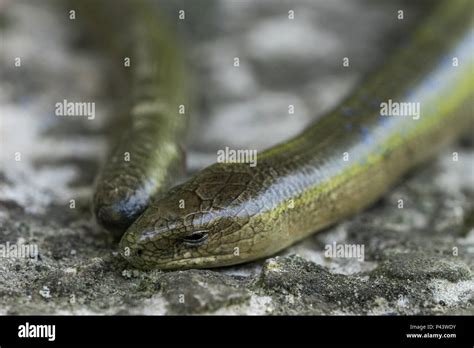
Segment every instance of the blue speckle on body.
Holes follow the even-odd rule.
[[[372,109],[376,109],[380,108],[381,101],[378,99],[375,98],[370,101],[370,107],[374,108]]]
[[[351,117],[349,116],[354,116],[354,114],[355,114],[353,109],[349,107],[342,107],[342,110],[341,111],[344,116]]]
[[[372,143],[373,139],[370,133],[370,130],[366,127],[361,127],[360,131],[362,136],[362,140],[365,144],[369,144]]]
[[[367,162],[365,158],[361,158],[359,161],[359,164],[362,166],[364,166],[366,163]]]
[[[390,117],[386,116],[380,116],[379,119],[379,124],[384,127],[388,127],[390,124]]]

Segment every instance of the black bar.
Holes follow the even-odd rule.
[[[163,317],[153,316],[2,316],[0,320],[0,344],[2,348],[17,344],[30,345],[83,344],[87,343],[106,344],[193,344],[218,345],[234,343],[239,344],[270,344],[281,343],[294,345],[299,344],[396,344],[407,343],[417,345],[428,345],[447,344],[451,346],[462,344],[471,347],[474,340],[474,321],[472,316],[383,316],[324,316],[287,317],[279,316],[258,317],[254,316],[245,317],[235,316],[222,317],[218,316],[167,316]],[[22,338],[18,336],[20,326],[28,323],[38,325],[55,324],[55,341],[50,341],[46,338]],[[406,334],[432,335],[410,339]],[[433,334],[454,335],[457,337],[448,337],[434,338]]]

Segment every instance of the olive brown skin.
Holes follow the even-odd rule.
[[[295,138],[269,149],[258,156],[258,165],[254,167],[244,163],[217,163],[203,170],[182,185],[177,186],[156,200],[146,200],[147,208],[127,230],[120,243],[121,254],[134,266],[145,269],[159,268],[168,270],[192,268],[209,268],[237,264],[272,255],[311,234],[371,205],[414,167],[432,156],[441,148],[455,139],[473,124],[474,60],[472,49],[474,37],[472,25],[473,2],[469,0],[438,1],[433,12],[424,19],[407,43],[394,53],[390,59],[358,86],[354,93],[336,108]],[[420,103],[420,118],[402,116],[381,116],[381,103],[389,101]],[[123,182],[116,182],[113,187],[129,191],[126,197],[136,197],[137,186],[143,185],[156,170],[167,170],[151,160],[152,166],[135,180],[123,176]],[[147,158],[147,152],[157,155],[171,142],[155,143],[152,136],[132,139],[144,150],[143,159]],[[459,66],[452,65],[453,56],[459,60]],[[113,204],[114,199],[110,199],[105,205]],[[143,168],[140,161],[136,166]],[[174,158],[171,152],[169,160]]]
[[[172,35],[164,22],[154,12],[144,0],[131,2],[120,2],[119,18],[127,18],[124,37],[128,37],[129,30],[132,34],[133,41],[130,52],[130,65],[131,77],[132,107],[130,111],[130,124],[116,147],[112,152],[97,179],[93,202],[93,209],[98,222],[117,237],[121,237],[125,231],[157,196],[170,186],[172,182],[184,172],[184,154],[181,149],[188,120],[187,113],[179,113],[180,105],[186,109],[188,99],[186,75],[183,58]],[[93,16],[100,10],[117,8],[116,2],[106,2],[88,2],[89,7],[83,10]],[[110,44],[114,59],[124,59],[117,52],[123,48],[116,44]]]

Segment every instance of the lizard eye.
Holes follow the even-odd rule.
[[[208,232],[206,231],[196,231],[185,237],[184,236],[183,241],[186,245],[190,247],[202,245],[207,240],[208,236]]]

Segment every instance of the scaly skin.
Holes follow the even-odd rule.
[[[155,15],[153,10],[144,2],[135,1],[130,3],[121,1],[117,17],[125,21],[127,30],[132,30],[133,43],[131,52],[132,86],[133,100],[131,114],[131,124],[105,165],[97,181],[93,202],[95,214],[99,223],[120,237],[127,228],[145,209],[153,198],[169,186],[184,170],[184,157],[179,144],[183,139],[187,123],[187,116],[177,112],[180,104],[186,105],[187,95],[183,60],[175,42],[160,18]],[[107,15],[113,15],[117,5],[113,2],[89,2],[90,8],[83,10],[89,14],[89,19],[95,19],[94,24],[100,28],[101,18],[107,18],[97,12],[107,10]],[[117,42],[102,44],[117,51]],[[120,62],[123,57],[115,54],[115,59]]]
[[[261,154],[256,167],[241,163],[212,165],[152,203],[127,231],[121,240],[121,254],[136,267],[169,269],[204,268],[232,265],[272,255],[307,236],[369,206],[394,185],[408,171],[434,154],[442,147],[456,138],[473,124],[474,68],[472,15],[474,3],[470,0],[443,1],[420,25],[408,43],[399,49],[383,67],[372,75],[344,102],[298,136]],[[380,116],[380,103],[390,99],[398,102],[411,101],[421,103],[421,116],[417,121],[410,117]],[[452,66],[452,57],[458,57],[459,67]],[[343,160],[346,152],[350,160]]]

